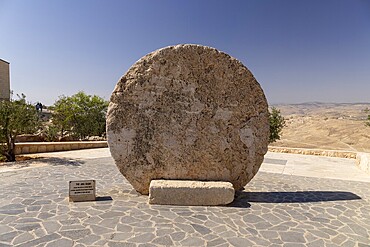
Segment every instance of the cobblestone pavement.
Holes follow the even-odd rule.
[[[64,158],[49,158],[42,161],[46,165],[25,169],[17,169],[0,173],[0,246],[149,246],[310,246],[370,246],[370,183],[289,175],[276,173],[259,172],[244,191],[237,193],[235,201],[231,205],[222,207],[193,207],[148,205],[146,196],[138,195],[118,171],[110,157],[79,160]],[[96,179],[99,200],[95,202],[68,203],[68,180]],[[269,158],[268,162],[278,165],[283,164],[282,160]]]

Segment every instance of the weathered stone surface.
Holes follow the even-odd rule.
[[[249,70],[237,60],[224,53],[212,48],[196,45],[178,45],[158,50],[145,56],[133,65],[117,84],[112,94],[107,116],[107,136],[111,153],[120,171],[139,193],[148,194],[150,181],[154,179],[180,179],[210,181],[230,181],[237,190],[246,185],[258,171],[267,150],[269,129],[267,103],[262,89]]]
[[[368,153],[363,153],[359,152],[358,154],[357,152],[356,160],[359,167],[362,170],[369,174],[370,174],[370,154]]]
[[[202,206],[225,205],[231,203],[234,199],[235,192],[233,186],[230,182],[213,182],[209,181],[205,182],[201,181],[177,180],[152,180],[150,184],[149,193],[149,204],[174,205],[185,205]]]

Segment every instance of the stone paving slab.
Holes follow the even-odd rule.
[[[233,203],[223,207],[149,205],[147,196],[137,194],[119,172],[110,157],[83,159],[64,158],[54,160],[50,159],[45,166],[26,169],[15,169],[0,173],[1,188],[0,193],[0,246],[226,246],[370,246],[370,183],[366,182],[290,175],[286,174],[260,171],[243,192],[238,192]],[[68,180],[96,179],[98,200],[94,202],[68,203]],[[278,162],[277,166],[285,166]],[[286,165],[290,162],[288,158]]]
[[[268,152],[265,156],[265,159],[260,171],[271,172],[288,175],[313,177],[357,181],[370,182],[370,174],[368,174],[359,168],[356,164],[356,160],[345,158],[329,157],[309,155],[292,154]]]

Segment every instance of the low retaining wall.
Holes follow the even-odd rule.
[[[363,170],[369,174],[370,174],[370,154],[368,153],[358,153],[356,159],[358,166]]]
[[[40,153],[49,152],[66,151],[83,149],[98,148],[103,148],[108,147],[108,145],[106,141],[83,141],[79,142],[38,142],[20,143],[16,143],[15,150],[15,154],[23,154]]]
[[[358,152],[346,151],[331,150],[313,149],[293,148],[269,146],[268,149],[271,152],[285,153],[300,154],[309,155],[326,156],[330,157],[349,158],[356,159],[357,153]]]
[[[356,152],[349,151],[331,150],[313,149],[293,148],[283,147],[269,146],[268,149],[270,152],[287,153],[297,154],[310,155],[325,156],[332,157],[345,158],[356,159],[359,168],[369,174],[370,174],[370,154],[368,153]]]

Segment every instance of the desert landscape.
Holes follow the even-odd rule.
[[[307,148],[351,151],[366,152],[370,152],[370,127],[365,125],[366,120],[370,112],[366,112],[366,109],[370,109],[370,103],[313,103],[291,104],[278,104],[273,106],[280,110],[286,121],[286,125],[283,130],[281,138],[282,139],[270,145],[275,146],[299,148]]]

